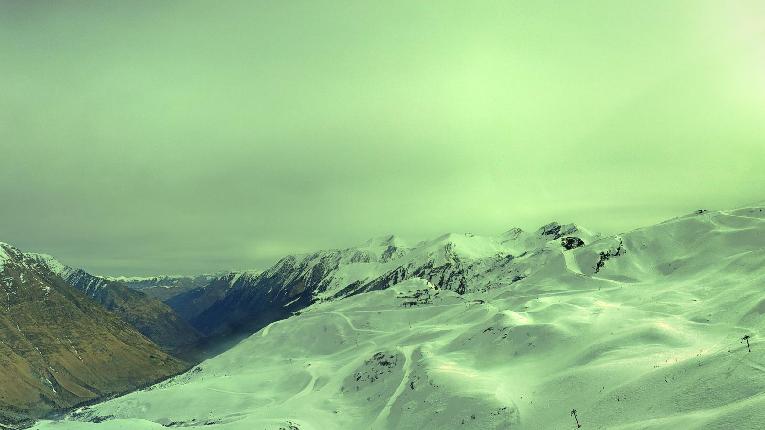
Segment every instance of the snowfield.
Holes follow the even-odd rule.
[[[386,289],[318,302],[293,317],[270,324],[231,349],[166,382],[94,406],[82,408],[59,421],[38,422],[36,429],[161,429],[169,427],[237,430],[276,429],[576,429],[573,408],[583,429],[765,429],[765,325],[765,208],[759,205],[728,211],[700,212],[616,236],[600,237],[578,230],[573,233],[587,244],[567,251],[559,238],[545,238],[529,256],[537,268],[515,282],[504,282],[502,263],[482,267],[485,289],[463,293],[436,288],[424,279],[408,279]],[[447,240],[479,266],[509,248],[528,249],[530,238],[511,231],[495,239],[456,235]],[[336,276],[338,283],[363,278],[368,268],[388,262],[373,262]],[[751,335],[751,353],[742,338]],[[416,248],[426,255],[431,247]]]

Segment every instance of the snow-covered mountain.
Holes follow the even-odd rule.
[[[465,235],[449,236],[411,247],[396,246],[396,257],[384,259],[376,242],[367,253],[352,250],[332,251],[285,259],[264,273],[259,288],[279,278],[312,304],[290,318],[270,324],[231,349],[164,383],[73,413],[65,421],[40,423],[37,428],[62,430],[86,428],[158,429],[167,426],[213,429],[508,429],[575,429],[574,408],[583,429],[765,429],[765,345],[759,340],[765,332],[765,206],[753,206],[730,211],[702,211],[620,235],[600,237],[554,225],[529,234],[515,230],[494,239]],[[376,280],[396,270],[403,274],[384,288]],[[291,289],[281,289],[268,297],[289,296]],[[585,245],[576,246],[571,236],[581,237]],[[457,292],[464,277],[465,293]]]
[[[124,321],[111,313],[69,284],[58,275],[69,271],[54,265],[55,272],[46,264],[8,244],[0,243],[0,425],[23,424],[25,419],[107,395],[116,394],[142,386],[182,371],[186,365],[168,355]]]
[[[500,285],[511,284],[528,276],[544,266],[544,261],[564,246],[563,241],[586,243],[599,237],[572,224],[564,225],[550,223],[533,232],[525,232],[516,228],[496,237],[488,237],[471,234],[449,234],[410,246],[395,236],[372,239],[358,247],[287,256],[265,271],[225,275],[212,283],[216,288],[201,287],[174,297],[166,302],[188,319],[195,328],[208,335],[219,336],[234,332],[252,332],[274,321],[287,317],[313,303],[344,298],[365,292],[384,289],[409,278],[423,278],[440,288],[454,291],[459,294],[486,290]]]
[[[138,290],[151,297],[164,301],[189,290],[205,286],[218,277],[225,275],[223,272],[219,274],[205,274],[193,276],[173,275],[165,275],[141,277],[130,277],[122,276],[112,277],[109,276],[103,277],[108,280],[120,282],[133,289]]]
[[[287,256],[265,271],[227,274],[216,279],[206,286],[190,290],[165,301],[198,330],[209,336],[222,336],[233,333],[252,332],[274,321],[287,317],[313,303],[338,299],[369,291],[384,289],[406,279],[415,277],[425,279],[442,289],[452,290],[460,294],[488,289],[500,284],[510,284],[524,278],[538,269],[554,250],[561,249],[563,238],[575,238],[584,244],[598,237],[572,224],[564,225],[550,223],[533,232],[526,232],[516,228],[496,237],[488,237],[469,234],[449,234],[411,246],[394,236],[372,239],[357,247]]]

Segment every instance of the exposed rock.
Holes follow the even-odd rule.
[[[574,224],[561,225],[556,222],[552,222],[541,227],[537,231],[538,236],[550,236],[554,239],[558,239],[564,236],[573,234],[579,230]]]
[[[561,238],[561,246],[568,250],[574,249],[585,245],[585,242],[581,239],[577,237],[573,236],[569,236]]]
[[[595,273],[597,273],[605,266],[605,262],[611,258],[618,256],[623,255],[626,251],[623,245],[623,242],[620,238],[618,247],[616,249],[612,249],[605,251],[600,251],[599,256],[594,268]]]

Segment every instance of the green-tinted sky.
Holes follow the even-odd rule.
[[[105,274],[184,273],[263,266],[285,253],[348,245],[391,232],[417,240],[451,230],[495,234],[515,225],[532,229],[550,220],[573,221],[606,233],[627,230],[701,207],[720,208],[765,199],[765,3],[758,1],[356,1],[8,1],[0,3],[0,239],[25,249],[49,252],[67,263]]]

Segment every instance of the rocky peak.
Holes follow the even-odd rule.
[[[23,254],[39,264],[47,268],[54,273],[65,279],[77,270],[62,263],[52,256],[47,254],[39,253],[32,253],[28,252]]]
[[[406,243],[400,238],[394,235],[387,235],[367,240],[362,246],[354,249],[367,253],[369,261],[366,262],[376,261],[386,262],[402,256],[406,253],[407,247]]]
[[[539,228],[536,232],[537,236],[548,237],[553,240],[559,239],[564,236],[571,235],[579,230],[577,226],[573,224],[568,224],[562,225],[556,222],[551,222]]]
[[[524,232],[525,231],[520,228],[516,227],[514,227],[500,235],[500,239],[503,241],[514,240],[518,239]]]
[[[23,259],[23,253],[12,245],[0,241],[0,270],[2,270],[3,266],[8,263],[13,262],[21,262]]]

